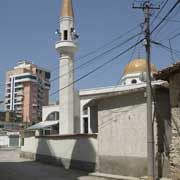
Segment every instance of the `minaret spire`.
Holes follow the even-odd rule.
[[[74,57],[78,49],[78,47],[76,41],[77,36],[75,32],[74,23],[73,9],[72,4],[72,0],[63,0],[62,3],[62,10],[60,19],[59,40],[56,44],[56,49],[59,54],[59,58],[60,75],[59,73],[60,81],[59,79],[60,88],[58,89],[62,89],[64,90],[60,90],[59,94],[60,108],[60,114],[59,133],[62,134],[73,134],[75,130],[75,126],[74,123],[75,119],[74,96],[75,95],[74,91]]]
[[[73,8],[72,4],[72,0],[63,0],[62,4],[61,17],[74,17]]]

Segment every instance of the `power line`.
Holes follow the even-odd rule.
[[[106,62],[104,63],[93,70],[91,71],[87,74],[74,81],[72,82],[74,83],[69,84],[65,87],[61,89],[56,91],[49,95],[49,97],[50,97],[56,94],[60,91],[65,89],[66,88],[67,88],[73,84],[81,80],[82,79],[83,79],[88,76],[94,72],[95,72],[99,69],[100,69],[107,64],[111,63],[110,62]],[[118,45],[119,47],[123,45],[136,37],[139,36],[140,33],[138,33],[133,36],[129,38],[125,41]],[[119,55],[113,58],[112,57],[112,61],[114,61],[116,57],[117,59],[122,53],[122,55],[127,52],[127,50],[123,52]],[[61,78],[61,77],[66,75],[71,72],[70,70],[69,72],[68,72],[64,74],[59,77],[56,78]],[[89,63],[87,62],[86,61],[83,65],[82,63],[81,65],[77,67],[79,70],[80,66],[83,66],[85,65],[85,63]],[[129,50],[133,48],[134,46],[131,48],[131,47],[127,49]],[[29,104],[28,104],[23,107],[29,106]],[[75,67],[72,71],[74,71],[76,69]],[[113,49],[117,47],[113,47],[112,49]],[[134,45],[137,46],[137,43]],[[109,50],[107,51],[111,51],[111,49]],[[95,59],[96,58],[92,59],[95,60]]]
[[[170,35],[172,34],[177,33],[175,32],[180,31],[180,27],[178,27],[178,28],[174,30],[170,33],[169,34],[169,35],[167,35],[166,36],[166,38],[161,39],[161,40],[158,41],[162,42],[166,40],[173,39],[171,38],[175,35]],[[169,38],[167,38],[167,37],[168,36],[172,36]]]
[[[169,19],[164,20],[168,22],[180,23],[180,21],[172,18],[167,18]],[[157,17],[157,18],[162,20],[162,17]]]
[[[176,55],[176,56],[179,60],[180,52],[180,51],[177,50],[170,47],[170,48],[167,46],[159,42],[152,41],[152,43],[159,46],[165,50],[167,51],[168,50],[170,52],[172,61],[173,61],[173,64],[175,62],[174,57],[173,55],[172,57],[172,54]]]
[[[177,0],[177,1],[168,12],[168,14],[167,12],[163,19],[159,22],[151,32],[152,35],[160,26],[166,19],[173,11],[177,6],[180,2],[180,0]]]
[[[89,52],[79,57],[78,57],[76,61],[78,61],[88,57],[91,56],[91,55],[96,53],[102,50],[118,40],[122,39],[123,37],[132,32],[138,28],[140,24],[137,25],[129,30],[123,33],[110,41],[104,44],[96,49]],[[60,70],[59,69],[59,67],[57,68],[52,69],[52,71]],[[67,65],[64,65],[61,67],[65,66]]]
[[[170,48],[167,46],[161,43],[162,42],[151,41],[153,44],[158,45],[170,50],[172,48]],[[175,53],[180,55],[180,51],[176,49],[172,49],[173,51]]]
[[[56,91],[51,94],[50,93],[50,97],[56,94],[72,85],[83,79],[97,71],[102,68],[108,64],[112,63],[114,61],[119,57],[126,53],[130,50],[132,49],[144,40],[144,38],[142,39],[138,42],[135,44],[131,46],[127,49],[122,52],[116,56],[112,58],[104,63],[100,65],[91,71],[77,79],[71,83],[64,87]]]
[[[151,25],[155,22],[156,18],[158,18],[161,13],[167,4],[169,0],[166,0],[163,5],[162,7],[154,18],[151,23]]]
[[[132,52],[129,59],[128,63],[131,61],[136,51],[137,47],[136,45],[132,50]],[[121,76],[119,80],[118,78],[117,84],[116,82],[117,86],[118,86],[121,80],[122,76]],[[140,35],[137,39],[137,41],[138,43],[140,39],[142,34],[141,33]],[[143,26],[145,25],[143,24],[142,28],[141,26],[142,30],[141,32],[142,33],[143,33],[143,29],[144,27]]]
[[[120,44],[119,44],[116,46],[115,46],[112,48],[98,55],[82,64],[74,68],[68,72],[63,74],[60,76],[58,76],[50,81],[51,82],[52,82],[59,79],[60,78],[61,78],[70,73],[77,70],[78,69],[79,69],[88,64],[92,62],[98,58],[99,58],[105,55],[118,48],[122,46],[131,40],[135,38],[141,34],[143,33],[141,32],[139,33],[138,33],[132,36],[124,41]]]
[[[171,40],[175,38],[180,35],[180,33],[177,33],[177,34],[173,36],[170,38],[168,39]]]

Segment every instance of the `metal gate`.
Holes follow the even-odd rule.
[[[19,145],[19,136],[9,136],[9,146],[14,147],[18,147]]]

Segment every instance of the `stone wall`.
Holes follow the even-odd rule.
[[[171,148],[170,159],[171,167],[172,179],[175,180],[179,180],[180,178],[180,73],[176,73],[178,74],[175,74],[170,77],[170,93],[171,111],[172,130],[172,139]]]

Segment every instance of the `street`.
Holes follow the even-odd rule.
[[[26,159],[23,159],[19,158],[19,150],[13,149],[0,149],[0,180],[100,180],[99,178],[91,177],[87,177],[87,173],[82,171],[74,170],[64,170],[63,168],[59,167],[49,166],[51,165],[42,164],[38,162],[34,162]]]

